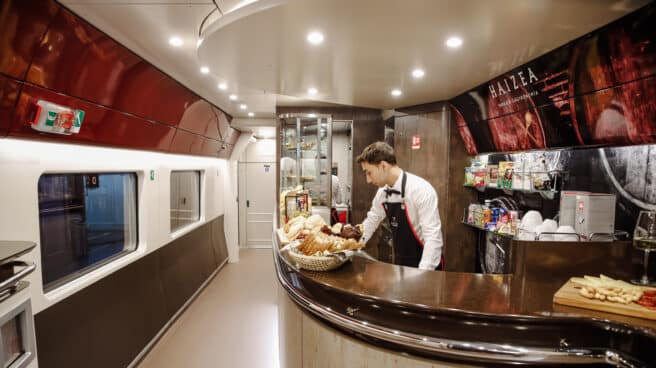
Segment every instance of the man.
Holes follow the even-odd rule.
[[[383,219],[387,217],[392,230],[394,247],[394,264],[416,267],[427,270],[435,270],[439,265],[443,270],[442,253],[443,244],[437,194],[432,185],[420,177],[403,171],[397,164],[392,147],[383,142],[376,142],[366,147],[356,159],[366,176],[366,181],[379,187],[366,218],[363,222],[363,242],[369,240]]]

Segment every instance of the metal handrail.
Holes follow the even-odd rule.
[[[0,283],[0,294],[4,293],[7,290],[14,288],[18,282],[31,273],[36,269],[36,265],[34,263],[30,263],[22,261],[14,261],[3,265],[3,267],[14,267],[16,266],[25,267],[24,269],[8,278]]]

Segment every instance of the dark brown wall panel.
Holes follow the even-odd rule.
[[[127,366],[218,266],[216,254],[227,258],[225,243],[216,243],[215,239],[226,239],[223,230],[223,215],[151,253],[41,312],[35,315],[35,326],[40,368],[89,368],[111,368]]]
[[[166,125],[148,121],[62,94],[56,93],[46,89],[26,84],[23,88],[14,116],[9,136],[43,140],[91,144],[99,143],[104,145],[129,148],[162,151],[167,151],[172,141],[175,129]],[[40,99],[85,111],[85,117],[79,134],[69,136],[63,135],[42,133],[32,129],[29,123],[34,113],[33,105]]]
[[[126,367],[171,316],[167,313],[160,280],[158,276],[157,257],[146,256],[57,304],[35,315],[36,333],[40,367]]]
[[[186,302],[208,277],[210,272],[209,265],[215,264],[214,252],[212,242],[212,234],[210,224],[206,224],[157,251],[160,268],[160,275],[164,291],[164,296],[166,300],[167,311],[171,315],[181,307]]]
[[[227,244],[225,236],[224,227],[224,216],[220,216],[216,221],[212,222],[212,244],[213,246],[216,264],[219,265],[228,259]]]
[[[21,81],[26,73],[34,53],[46,30],[59,8],[53,1],[33,0],[3,0],[0,4],[0,72]]]
[[[446,248],[444,252],[446,271],[469,272],[474,272],[478,231],[467,227],[461,223],[464,209],[469,203],[474,203],[478,201],[477,194],[474,190],[463,186],[464,167],[470,165],[470,157],[467,152],[465,144],[459,134],[455,121],[449,118],[451,125],[449,131],[449,150],[447,187],[446,198],[441,198],[441,202],[444,212],[444,216],[447,220],[443,226]]]
[[[13,80],[4,77],[0,74],[0,137],[6,136],[11,124],[11,118],[16,105],[16,100],[20,92],[20,89],[22,84]]]

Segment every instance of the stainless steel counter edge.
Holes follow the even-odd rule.
[[[632,368],[648,366],[618,351],[607,349],[571,349],[565,348],[556,350],[472,341],[463,341],[430,337],[392,329],[353,318],[320,304],[305,295],[297,288],[292,285],[284,276],[283,263],[292,272],[296,272],[294,267],[280,253],[277,243],[277,236],[274,231],[273,252],[274,260],[277,276],[280,283],[295,303],[318,318],[345,330],[353,332],[356,337],[360,334],[387,342],[397,346],[419,350],[435,356],[441,356],[464,362],[488,362],[500,364],[529,364],[546,365],[567,364],[574,365],[597,364],[608,364],[620,367]]]

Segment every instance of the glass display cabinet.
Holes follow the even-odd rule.
[[[286,114],[279,116],[280,126],[280,183],[281,219],[286,219],[294,216],[298,212],[308,212],[320,214],[329,222],[331,202],[331,169],[332,155],[331,136],[332,123],[330,115],[308,114]]]

